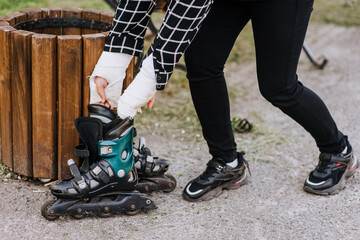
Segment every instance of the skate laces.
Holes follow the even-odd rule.
[[[331,160],[332,154],[328,153],[321,153],[319,157],[319,162],[316,168],[317,171],[321,173],[325,173],[327,168],[328,168],[330,163],[331,163]]]
[[[200,179],[203,180],[205,180],[212,176],[215,173],[217,173],[221,171],[226,165],[218,161],[223,161],[219,159],[212,159],[207,163],[207,167],[205,171],[200,175]]]
[[[243,155],[245,155],[245,152],[238,152],[237,155],[238,162],[238,166],[234,168],[228,166],[224,160],[220,158],[214,158],[210,160],[207,164],[207,167],[205,171],[201,174],[199,178],[202,180],[206,180],[210,177],[213,176],[214,173],[220,173],[224,168],[228,167],[228,169],[232,169],[235,171],[241,167],[244,163],[251,177],[251,172],[249,167],[249,163],[244,159]]]

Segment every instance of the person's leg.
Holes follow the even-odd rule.
[[[242,8],[243,3],[238,3],[220,0],[215,2],[208,16],[198,34],[184,55],[187,68],[191,94],[196,111],[202,127],[203,135],[209,147],[210,154],[214,157],[221,158],[228,162],[233,160],[236,153],[236,145],[231,125],[229,99],[223,70],[226,61],[238,35],[249,19],[246,13]]]
[[[338,130],[336,125],[327,108],[321,99],[313,92],[300,83],[296,74],[298,61],[302,47],[310,16],[312,9],[313,0],[272,0],[253,4],[253,12],[252,21],[256,48],[257,70],[260,90],[263,96],[270,102],[296,121],[308,131],[314,138],[321,152],[337,153],[342,151],[346,144],[342,134]]]
[[[343,188],[345,172],[349,164],[357,167],[357,162],[352,153],[352,149],[345,136],[339,131],[333,119],[324,103],[314,92],[307,88],[299,81],[296,73],[298,61],[302,47],[310,16],[312,10],[313,0],[273,0],[252,3],[252,21],[255,41],[258,79],[260,91],[266,99],[296,121],[308,131],[314,138],[321,153],[328,153],[325,155],[320,155],[320,162],[316,171],[311,173],[307,182],[312,184],[314,188],[322,189],[320,194],[335,193]],[[332,168],[337,164],[338,167]]]
[[[185,54],[185,59],[193,102],[202,126],[204,137],[208,144],[210,152],[213,157],[208,163],[205,171],[198,177],[189,182],[185,188],[183,194],[184,199],[191,201],[208,200],[221,194],[222,189],[235,189],[248,182],[247,163],[243,158],[243,153],[237,153],[233,134],[231,126],[229,101],[228,94],[223,71],[226,60],[239,33],[244,26],[248,22],[249,18],[242,3],[218,0],[214,4],[208,16],[198,34],[188,49]]]

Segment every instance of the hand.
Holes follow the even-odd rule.
[[[108,85],[108,81],[107,83],[106,79],[99,77],[95,77],[94,84],[95,82],[97,92],[99,95],[101,99],[101,102],[99,104],[107,107],[111,109],[112,110],[115,108],[109,104],[106,99],[105,93],[105,89]]]
[[[155,101],[155,96],[157,95],[154,95],[149,101],[147,104],[147,107],[150,111]]]

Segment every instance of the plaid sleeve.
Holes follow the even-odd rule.
[[[154,66],[157,79],[157,90],[163,90],[165,87],[173,71],[176,64],[196,35],[202,23],[209,11],[214,0],[172,0],[165,15],[162,25],[147,55],[148,56],[153,53]]]
[[[164,89],[171,75],[176,64],[199,30],[201,24],[210,10],[213,0],[171,0],[165,15],[163,22],[155,39],[148,52],[147,56],[153,53],[154,66],[157,79],[157,89],[160,90]],[[104,51],[125,53],[135,56],[139,56],[142,52],[144,42],[144,38],[150,16],[156,4],[156,0],[120,0],[114,17],[113,24],[108,37],[106,39]]]
[[[104,51],[124,53],[129,54],[135,56],[139,56],[142,52],[143,47],[144,43],[144,37],[151,14],[156,4],[156,0],[120,0],[113,20],[113,24],[108,37],[106,39]]]

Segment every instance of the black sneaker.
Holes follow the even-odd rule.
[[[307,179],[304,184],[304,190],[310,193],[321,195],[337,194],[340,191],[345,187],[345,178],[348,178],[355,174],[356,170],[359,166],[359,162],[356,157],[353,153],[352,147],[348,144],[346,153],[333,154],[327,153],[321,153],[319,157],[319,162],[317,166],[309,175]]]
[[[198,177],[188,183],[183,192],[183,199],[190,201],[204,201],[209,200],[220,195],[223,189],[236,189],[248,182],[249,178],[248,167],[248,163],[242,156],[246,153],[240,152],[242,153],[237,153],[237,158],[238,162],[236,167],[231,167],[226,164],[222,159],[213,159],[208,162],[206,170]]]

